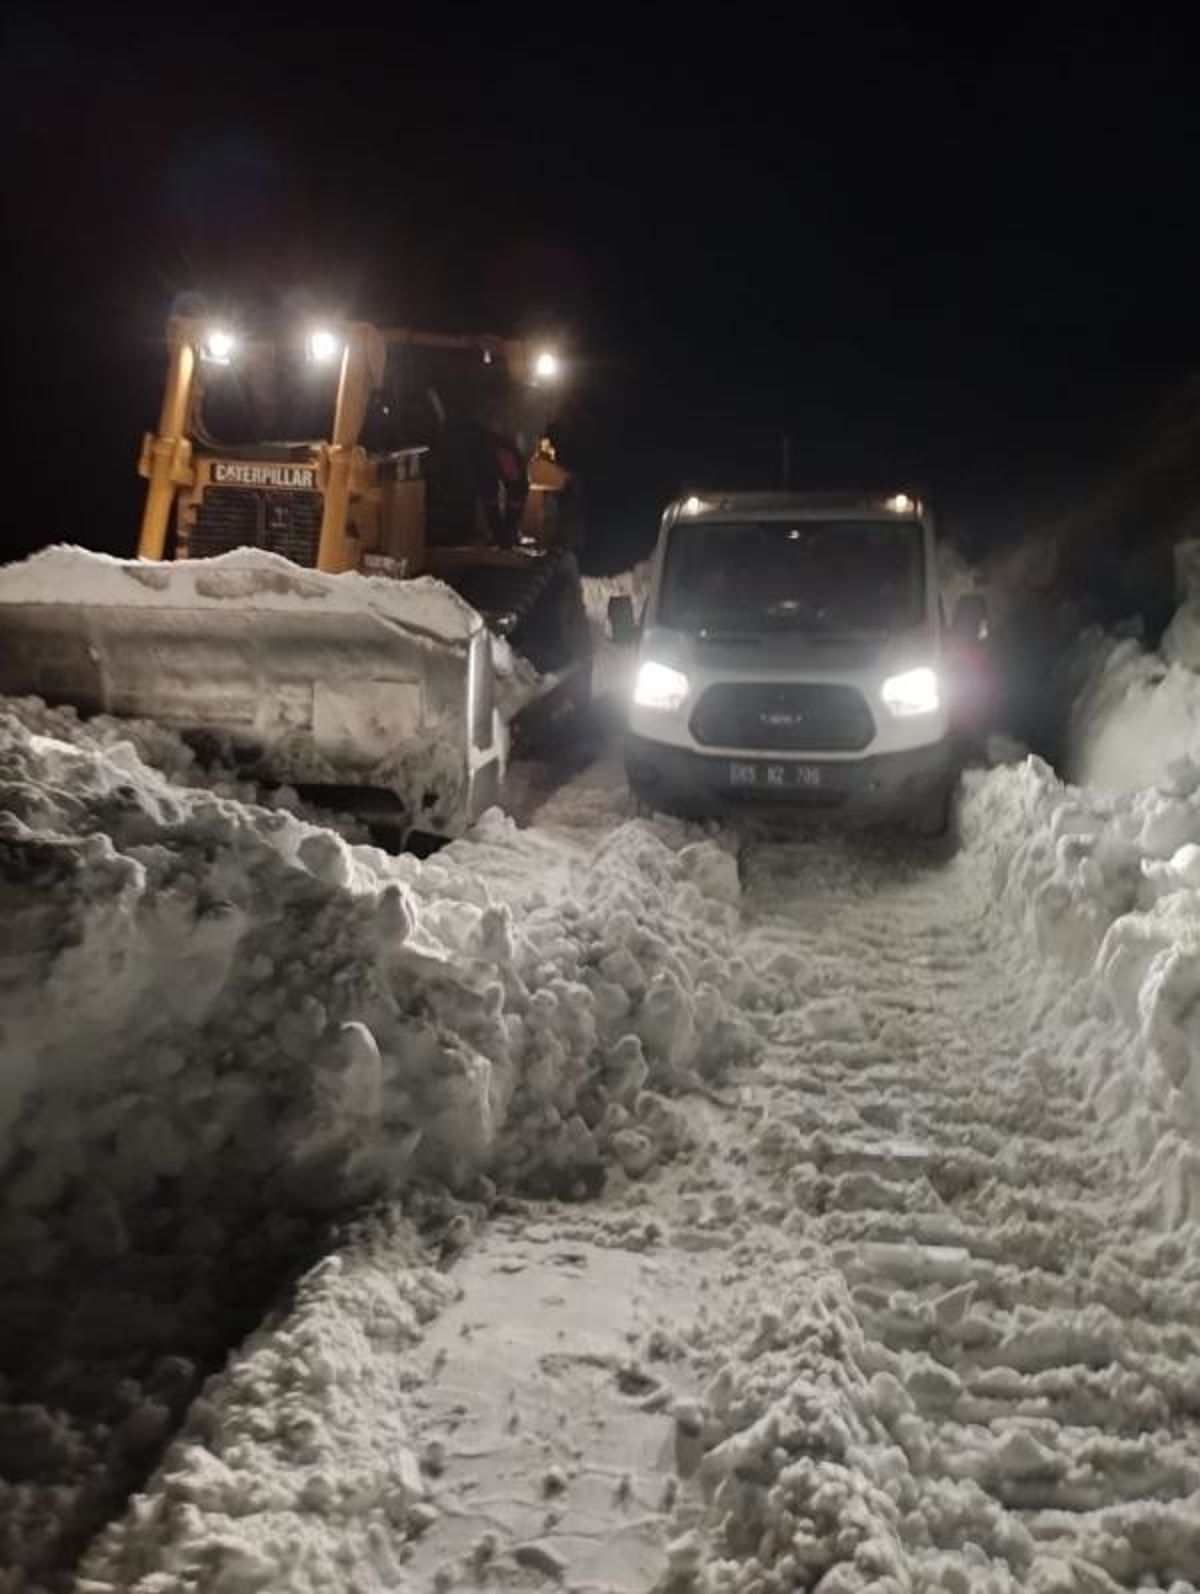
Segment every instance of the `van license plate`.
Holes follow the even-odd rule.
[[[789,762],[777,763],[732,761],[729,776],[731,786],[742,788],[777,789],[819,789],[822,783],[821,766]]]

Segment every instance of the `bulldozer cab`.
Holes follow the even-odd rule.
[[[249,340],[195,319],[176,318],[168,327],[170,361],[158,431],[144,439],[139,469],[149,482],[138,549],[142,559],[195,558],[253,545],[332,573],[352,569],[407,576],[429,569],[432,549],[579,546],[579,526],[569,474],[547,465],[551,357],[515,340],[427,333],[360,323],[312,330],[299,340]]]
[[[469,544],[512,549],[526,536],[539,543],[551,540],[541,534],[546,517],[533,527],[529,516],[530,458],[548,424],[553,396],[547,388],[520,378],[528,356],[516,349],[506,355],[490,348],[460,349],[398,341],[388,345],[383,381],[373,400],[363,439],[370,452],[388,453],[398,448],[421,448],[426,489],[426,539],[431,548]]]

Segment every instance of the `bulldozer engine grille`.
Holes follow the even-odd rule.
[[[238,487],[210,487],[205,491],[187,538],[188,557],[207,557],[246,546],[264,548],[306,567],[316,564],[323,500],[318,492],[257,490]]]
[[[851,686],[818,683],[731,683],[710,687],[701,697],[691,717],[691,729],[696,741],[705,746],[816,752],[854,752],[863,750],[874,737],[874,721],[864,696]]]

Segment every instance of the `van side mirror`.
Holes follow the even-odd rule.
[[[989,634],[988,618],[986,600],[982,594],[964,594],[956,603],[951,624],[951,633],[960,640],[978,642],[986,640]]]
[[[628,595],[619,595],[609,598],[607,611],[609,630],[613,643],[619,646],[631,645],[637,641],[639,629],[637,624],[632,597]]]

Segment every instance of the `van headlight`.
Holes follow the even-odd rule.
[[[885,705],[894,716],[901,718],[933,713],[940,707],[939,683],[935,671],[929,667],[919,667],[888,678],[882,685],[881,696]]]
[[[686,675],[675,669],[655,661],[645,661],[640,666],[636,680],[633,697],[634,703],[638,706],[669,711],[678,709],[688,697],[689,685]]]

